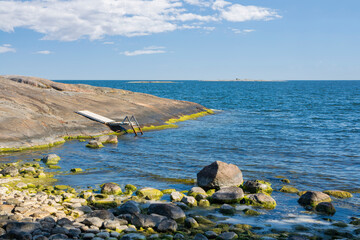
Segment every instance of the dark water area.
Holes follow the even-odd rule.
[[[354,191],[360,191],[360,81],[299,81],[277,82],[221,82],[175,81],[171,83],[135,83],[127,81],[62,81],[66,83],[77,83],[116,88],[152,94],[161,97],[197,102],[209,108],[218,110],[216,114],[178,124],[179,128],[153,132],[146,132],[144,136],[136,138],[130,135],[119,136],[119,143],[115,145],[107,145],[102,149],[97,150],[85,148],[86,143],[75,140],[68,142],[62,146],[50,149],[2,156],[2,161],[11,161],[19,159],[31,159],[49,153],[55,153],[62,157],[60,164],[64,173],[77,166],[88,171],[75,175],[61,174],[57,176],[59,183],[80,187],[95,186],[109,181],[118,183],[122,186],[129,183],[142,187],[148,186],[161,189],[174,188],[187,191],[192,186],[175,181],[178,179],[196,179],[196,173],[215,160],[236,164],[243,172],[244,180],[263,179],[271,182],[274,189],[279,190],[283,184],[276,176],[281,175],[291,180],[291,185],[301,190],[327,190],[334,189]],[[271,195],[275,198],[279,206],[273,211],[260,210],[265,214],[256,218],[245,218],[241,215],[225,220],[229,222],[255,224],[272,228],[290,229],[296,224],[310,225],[313,229],[328,227],[331,223],[322,220],[323,216],[306,213],[297,203],[298,195],[275,192]],[[354,192],[354,197],[346,200],[333,199],[337,212],[331,219],[349,222],[351,216],[360,216],[360,194]]]

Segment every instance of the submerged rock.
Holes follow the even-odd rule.
[[[280,192],[289,193],[297,193],[300,191],[294,187],[285,185],[280,189]]]
[[[319,202],[321,203],[317,204],[315,209],[316,211],[317,212],[329,215],[334,215],[336,211],[336,210],[332,203],[330,202]]]
[[[43,162],[47,165],[54,165],[58,164],[58,163],[61,159],[58,155],[54,154],[50,154],[48,155],[43,158],[42,159]]]
[[[324,193],[337,198],[351,198],[352,196],[353,195],[349,192],[340,190],[327,190],[322,192]]]
[[[331,200],[330,196],[322,192],[316,191],[307,191],[307,192],[301,195],[298,201],[299,204],[303,206],[308,206],[315,207],[321,202],[331,202]]]
[[[87,145],[86,146],[86,147],[95,149],[104,147],[102,143],[95,140],[90,140],[92,141],[89,141]]]
[[[244,195],[243,191],[241,188],[235,187],[225,187],[227,188],[223,188],[213,194],[211,198],[211,201],[217,203],[239,203],[242,198],[243,200]]]
[[[197,182],[199,186],[207,190],[212,188],[219,189],[224,187],[239,186],[243,183],[243,179],[241,170],[237,166],[233,164],[228,164],[220,161],[216,161],[211,164],[203,168],[197,175]]]
[[[236,213],[236,209],[230,205],[226,204],[224,204],[220,207],[219,212],[221,212],[223,214],[228,215],[232,215]]]
[[[151,204],[148,209],[148,214],[153,214],[151,213],[162,215],[180,222],[184,221],[186,216],[183,210],[179,207],[173,204],[169,203],[153,203],[155,204]]]
[[[273,190],[270,183],[260,180],[249,180],[244,183],[243,188],[246,191],[252,193],[271,193]]]
[[[262,193],[259,193],[255,194],[250,194],[244,197],[243,201],[245,204],[254,206],[261,207],[268,209],[274,209],[276,206],[276,201],[270,196],[266,194]]]

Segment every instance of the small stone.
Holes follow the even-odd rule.
[[[86,147],[94,149],[96,149],[104,147],[102,143],[95,140],[90,140],[92,141],[89,141],[87,145],[86,146]]]
[[[101,232],[95,235],[98,237],[104,239],[106,239],[110,237],[110,234],[107,232]]]
[[[327,190],[322,192],[324,192],[324,193],[337,198],[350,198],[354,196],[349,192],[344,191],[340,190]]]
[[[213,231],[207,231],[203,234],[208,238],[213,239],[217,237],[219,235],[217,234]]]
[[[195,198],[191,196],[184,196],[181,201],[182,202],[191,207],[195,207],[197,206],[197,202]]]
[[[133,201],[127,201],[127,202],[123,204],[116,210],[116,214],[120,215],[121,214],[131,214],[131,215],[140,213],[140,208],[139,208],[137,203]]]
[[[82,172],[83,170],[80,168],[72,168],[70,171],[74,173]]]
[[[119,240],[146,240],[146,237],[144,235],[136,233],[128,233],[130,234],[126,234]]]
[[[243,190],[241,188],[235,187],[225,187],[227,188],[223,188],[213,194],[211,199],[213,202],[220,203],[238,203],[244,196]]]
[[[290,180],[286,178],[282,179],[281,178],[281,182],[286,183],[290,183]]]
[[[59,162],[61,158],[57,155],[55,154],[50,154],[48,155],[43,158],[42,159],[43,162],[47,165],[55,165],[59,163],[57,162]]]
[[[185,227],[190,228],[198,228],[199,226],[199,225],[195,219],[191,217],[189,217],[185,219]]]
[[[184,235],[180,233],[176,233],[174,236],[174,240],[184,240],[185,239]]]
[[[88,226],[95,226],[100,228],[103,224],[103,220],[97,217],[89,217],[91,218],[87,218],[81,223],[83,223]]]
[[[101,193],[106,194],[116,194],[114,195],[121,194],[122,192],[122,191],[119,185],[118,185],[114,183],[106,183],[101,186]]]
[[[198,203],[199,206],[202,207],[209,207],[210,206],[210,202],[206,199],[201,199]]]
[[[237,239],[238,237],[238,235],[236,233],[232,232],[225,232],[221,234],[218,237],[218,239],[223,240],[228,240]]]
[[[271,184],[267,182],[260,180],[249,180],[244,183],[243,188],[246,191],[252,193],[270,193],[273,191],[271,187]]]
[[[227,204],[224,204],[220,207],[219,211],[223,214],[228,215],[232,215],[236,213],[236,209],[233,207]]]
[[[270,196],[266,194],[262,193],[259,193],[255,194],[250,194],[245,197],[243,201],[245,204],[255,206],[262,207],[268,209],[274,209],[276,206],[276,201]]]
[[[194,187],[188,192],[188,196],[192,196],[195,197],[199,194],[202,194],[207,195],[205,190],[200,187]]]
[[[308,191],[302,195],[301,196],[298,201],[299,204],[303,206],[309,206],[314,207],[321,202],[331,202],[331,200],[330,196],[324,193],[317,191]]]
[[[153,203],[155,204],[151,204],[148,209],[148,214],[152,214],[153,213],[168,217],[169,218],[173,219],[180,222],[185,220],[185,214],[183,210],[179,207],[173,204],[167,203]]]
[[[298,193],[299,191],[299,190],[292,186],[290,186],[284,185],[280,190],[280,192],[289,193]]]
[[[150,200],[159,200],[163,195],[163,194],[160,190],[152,188],[142,188],[136,192],[136,195],[142,198],[144,198]]]
[[[22,189],[23,189],[27,188],[27,184],[22,182],[21,182],[17,184],[16,187]]]
[[[182,199],[184,195],[184,194],[181,193],[177,191],[173,192],[170,194],[170,199],[174,202],[180,202]]]
[[[193,239],[194,240],[208,240],[208,238],[202,234],[201,233],[197,233]]]
[[[166,220],[161,221],[157,227],[158,231],[163,232],[176,232],[177,228],[177,224],[174,220],[170,219],[166,219]]]
[[[83,239],[93,239],[95,236],[95,234],[93,233],[86,233],[83,235]]]
[[[246,214],[244,215],[253,216],[257,216],[262,214],[254,210],[250,209],[245,209],[242,211]]]
[[[128,191],[135,192],[137,189],[137,187],[131,184],[127,184],[125,187],[126,190]]]

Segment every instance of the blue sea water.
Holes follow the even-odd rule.
[[[174,188],[187,191],[192,186],[174,181],[178,179],[196,179],[196,173],[215,160],[236,164],[243,171],[244,179],[263,179],[271,182],[274,189],[279,190],[283,184],[277,176],[282,175],[291,180],[291,185],[301,190],[323,190],[336,189],[354,191],[360,191],[360,81],[298,81],[276,82],[229,82],[175,81],[171,83],[135,83],[127,81],[62,81],[66,83],[77,83],[116,88],[152,94],[161,97],[197,102],[209,108],[218,110],[216,114],[193,120],[179,123],[179,128],[153,132],[146,132],[141,138],[130,135],[120,136],[118,145],[106,145],[104,149],[95,150],[85,148],[85,143],[74,140],[53,149],[2,156],[3,162],[19,159],[31,159],[50,152],[60,155],[62,171],[67,172],[74,167],[79,167],[87,170],[84,174],[70,175],[59,174],[58,178],[60,183],[79,187],[96,186],[105,182],[116,182],[123,186],[128,183],[141,187],[149,186],[161,189]],[[323,216],[308,214],[297,203],[298,195],[276,192],[272,193],[278,204],[277,208],[271,211],[261,210],[264,214],[257,219],[238,216],[225,220],[230,222],[256,224],[263,226],[290,229],[296,224],[311,225],[314,229],[329,226],[329,222],[322,220]],[[346,200],[333,199],[337,212],[331,219],[348,222],[351,216],[360,216],[360,193],[354,193],[354,197]]]

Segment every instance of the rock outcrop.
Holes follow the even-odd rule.
[[[17,76],[0,76],[0,151],[8,151],[12,149],[21,149],[44,145],[51,145],[60,141],[66,136],[90,136],[108,133],[113,131],[106,126],[90,120],[75,113],[80,110],[88,110],[115,120],[119,120],[126,115],[135,115],[142,126],[163,125],[167,120],[185,115],[195,114],[206,110],[203,106],[195,103],[166,99],[146,94],[133,92],[117,89],[97,87],[81,84],[64,84],[40,78]]]

